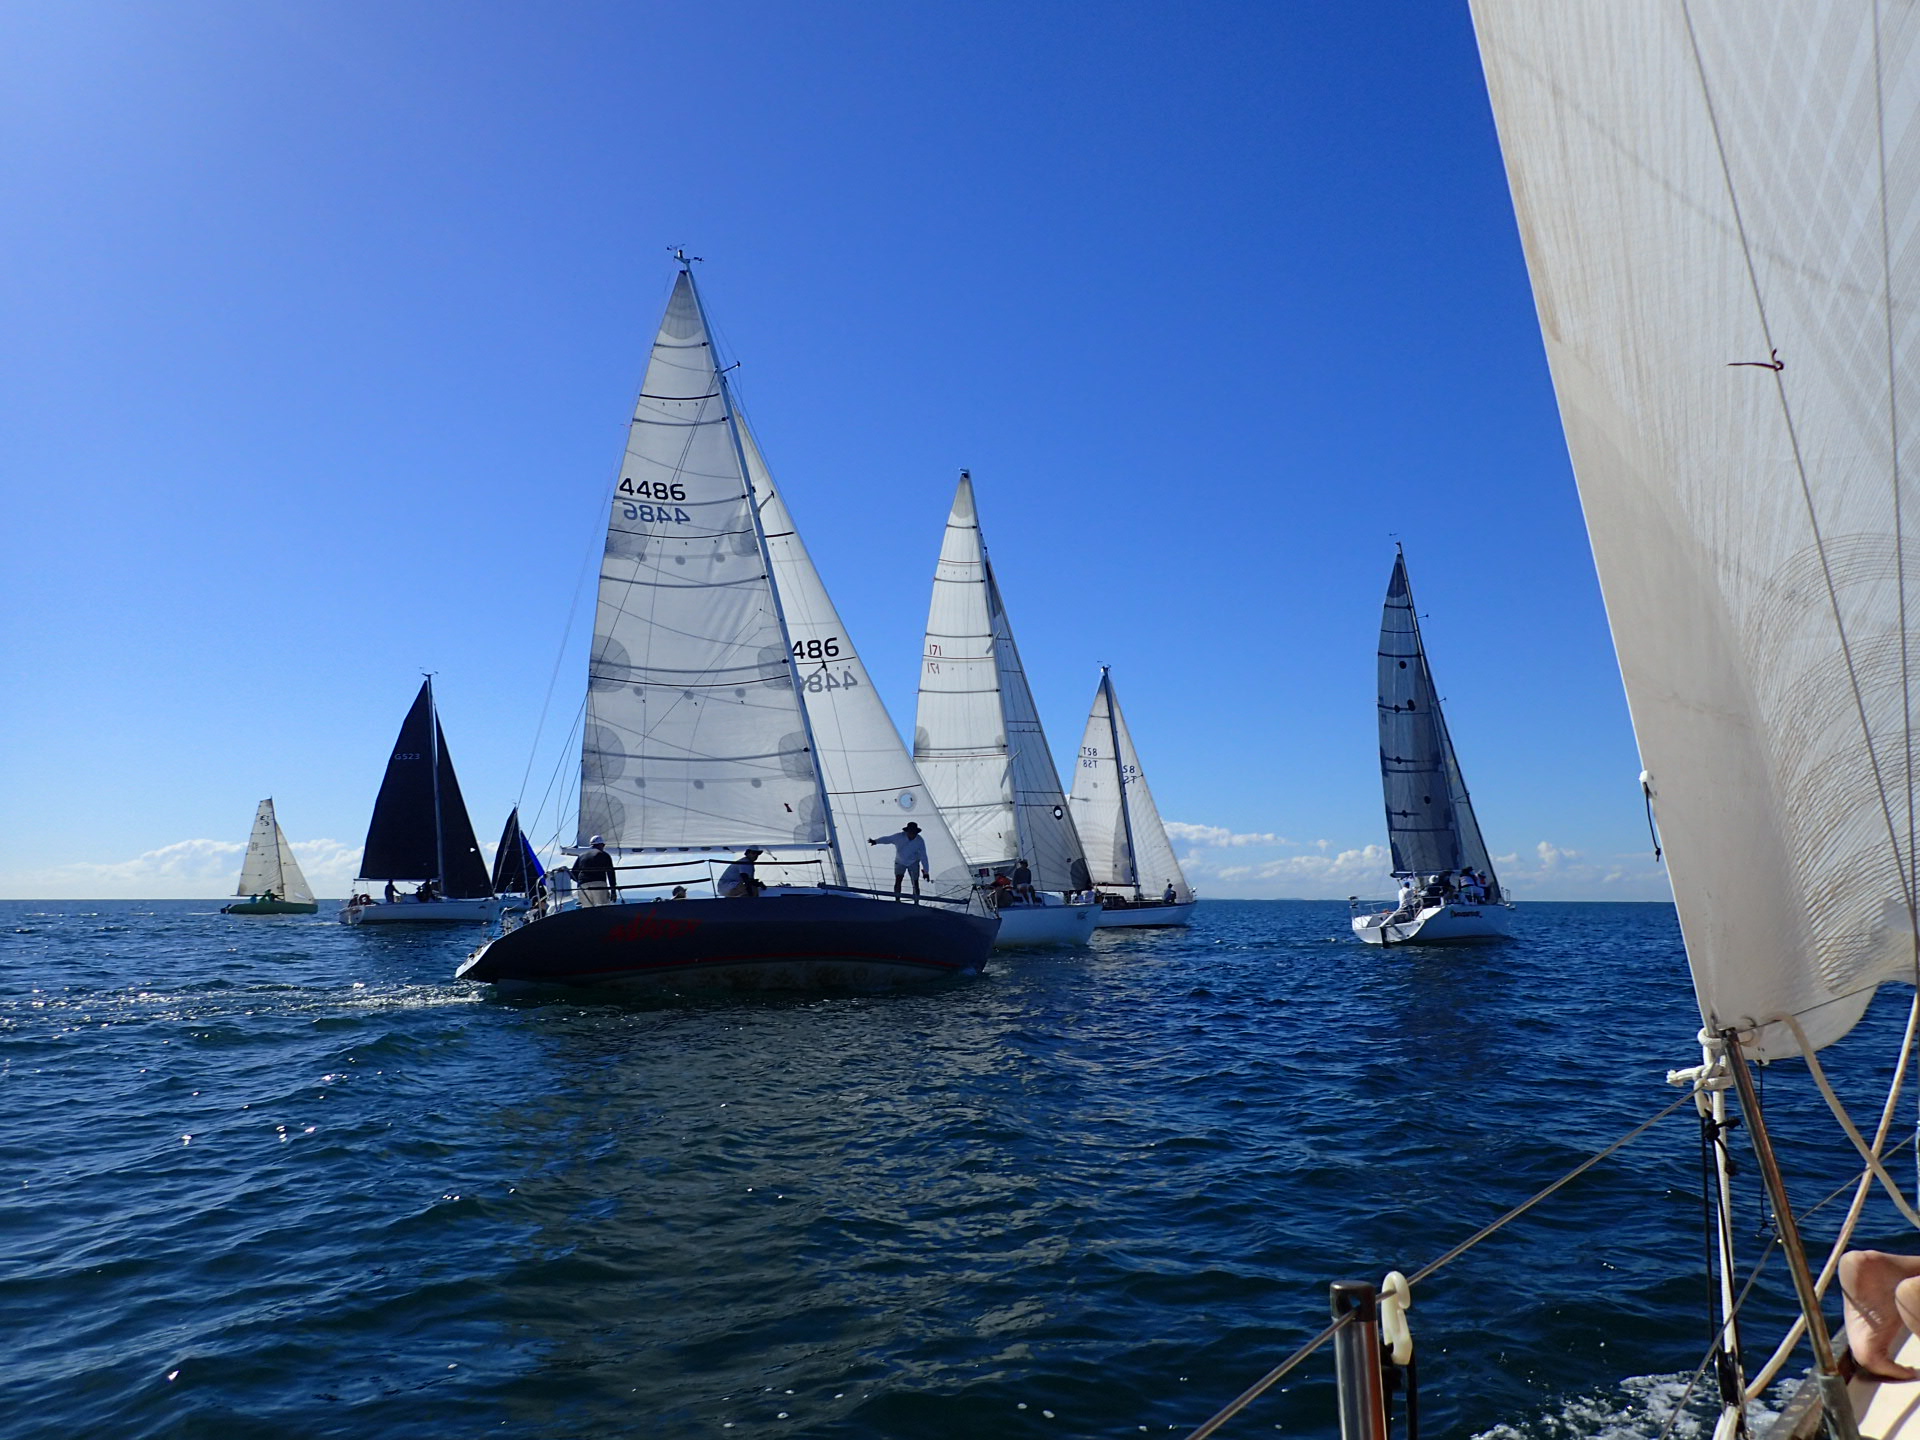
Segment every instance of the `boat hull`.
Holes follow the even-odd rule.
[[[1122,906],[1117,908],[1103,908],[1098,921],[1098,928],[1145,927],[1183,927],[1191,924],[1191,916],[1197,905],[1197,900],[1169,905],[1155,903]]]
[[[1000,929],[994,941],[994,948],[1034,948],[1050,946],[1086,944],[1099,922],[1101,911],[1097,904],[1042,903],[1035,905],[1007,906],[999,909]]]
[[[800,991],[901,988],[977,976],[983,969],[998,926],[997,920],[941,906],[811,891],[770,891],[754,899],[695,898],[570,908],[507,931],[478,949],[457,971],[457,978],[494,984],[505,991],[563,988],[640,994],[700,991]]]
[[[489,924],[498,919],[505,902],[497,897],[485,899],[444,899],[422,902],[410,897],[404,897],[392,903],[379,901],[366,905],[346,905],[339,913],[340,922],[351,925],[416,924]]]
[[[1352,919],[1353,932],[1366,943],[1378,945],[1420,944],[1425,945],[1490,943],[1509,938],[1512,905],[1452,903],[1427,907],[1409,920],[1392,921],[1393,910]]]
[[[319,908],[317,902],[299,902],[280,900],[269,901],[258,899],[247,899],[222,907],[221,913],[236,915],[315,915]]]

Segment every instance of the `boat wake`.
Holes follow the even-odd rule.
[[[1474,1440],[1656,1440],[1667,1435],[1683,1440],[1711,1436],[1718,1416],[1718,1397],[1711,1383],[1689,1385],[1691,1377],[1684,1374],[1631,1376],[1609,1390],[1566,1397],[1557,1411],[1515,1424],[1500,1424],[1476,1436]],[[1762,1402],[1750,1407],[1749,1415],[1755,1433],[1764,1433],[1775,1412]]]

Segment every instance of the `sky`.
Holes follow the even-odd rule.
[[[1156,3],[521,3],[21,0],[0,9],[1,480],[9,541],[0,576],[0,897],[198,897],[231,892],[256,801],[269,794],[317,890],[344,894],[397,726],[428,670],[476,829],[490,842],[516,802],[553,836],[552,778],[578,761],[559,743],[580,703],[603,504],[650,342],[684,244],[763,450],[896,723],[910,732],[931,577],[957,471],[971,469],[995,566],[1056,757],[1076,748],[1102,665],[1110,665],[1154,794],[1194,886],[1213,897],[1338,897],[1389,892],[1374,710],[1375,639],[1396,540],[1405,546],[1433,666],[1485,836],[1517,899],[1665,899],[1637,783],[1640,769],[1556,412],[1465,4]]]

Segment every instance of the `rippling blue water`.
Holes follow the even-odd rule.
[[[347,929],[326,918],[226,918],[209,902],[0,903],[0,1336],[0,1434],[40,1437],[1072,1436],[1185,1433],[1325,1323],[1327,1282],[1418,1267],[1668,1102],[1664,1071],[1698,1058],[1678,933],[1668,906],[1526,905],[1515,944],[1475,951],[1368,950],[1347,939],[1344,904],[1207,902],[1191,932],[1102,931],[1086,951],[1002,959],[979,984],[909,996],[642,1006],[504,1003],[448,979],[474,934]],[[1697,1136],[1686,1111],[1418,1289],[1424,1424],[1432,1435],[1653,1435],[1644,1406],[1704,1353]],[[1225,1433],[1329,1433],[1331,1359],[1317,1356]],[[1833,1064],[1862,1107],[1905,998],[1886,995]],[[1790,1151],[1797,1174],[1845,1173],[1845,1146],[1822,1133]],[[1779,1075],[1781,1116],[1811,1113]]]

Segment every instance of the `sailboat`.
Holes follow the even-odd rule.
[[[1913,983],[1920,964],[1920,778],[1914,721],[1920,713],[1920,554],[1907,556],[1907,532],[1919,511],[1920,272],[1911,238],[1920,219],[1920,10],[1879,0],[1760,6],[1735,1],[1473,0],[1473,12],[1541,328],[1685,942],[1699,1012],[1701,1061],[1672,1077],[1692,1090],[1714,1145],[1718,1210],[1710,1241],[1718,1273],[1720,1438],[1744,1433],[1746,1411],[1806,1333],[1815,1367],[1794,1434],[1911,1435],[1920,1427],[1920,1385],[1845,1380],[1826,1314],[1832,1277],[1876,1180],[1912,1223],[1920,1217],[1882,1164],[1920,1017],[1911,1012],[1882,1108],[1849,1138],[1863,1154],[1850,1208],[1825,1263],[1805,1248],[1775,1157],[1767,1117],[1799,1067],[1777,1067],[1762,1107],[1752,1075],[1757,1064],[1800,1056],[1817,1080],[1817,1053],[1852,1030],[1882,982]],[[1735,1249],[1761,1217],[1731,1215],[1729,1090],[1738,1091],[1742,1135],[1756,1147],[1800,1314],[1795,1333],[1763,1364],[1743,1350]],[[1675,1015],[1676,1043],[1693,1031],[1694,1017]],[[1920,1343],[1907,1338],[1901,1361],[1920,1365]]]
[[[496,852],[491,879],[492,888],[497,895],[533,898],[541,892],[545,871],[520,826],[518,806],[512,809],[504,826]]]
[[[548,986],[650,991],[896,986],[978,975],[998,929],[818,576],[718,361],[690,265],[682,260],[636,404],[609,518],[587,681],[575,854],[594,853],[596,839],[615,863],[614,887],[582,887],[571,904],[558,897],[475,952],[458,975],[513,988]]]
[[[981,531],[970,473],[961,471],[935,572],[919,692],[913,757],[977,880],[995,887],[1001,921],[997,944],[1002,947],[1084,944],[1098,924],[1100,909],[1088,894],[1092,880],[1045,737]],[[1022,863],[1029,873],[1025,883],[1013,883]]]
[[[1430,669],[1409,584],[1404,553],[1398,553],[1388,585],[1378,647],[1378,715],[1381,771],[1393,875],[1403,882],[1398,906],[1352,917],[1352,929],[1365,942],[1378,945],[1474,943],[1505,938],[1513,906],[1504,898],[1473,809]]]
[[[338,916],[346,924],[427,923],[483,923],[497,918],[501,909],[471,825],[438,716],[430,676],[424,682],[401,727],[377,795],[352,897]],[[384,881],[379,896],[361,887]],[[415,886],[411,892],[401,891],[398,881]]]
[[[259,802],[235,895],[248,897],[222,908],[222,913],[244,915],[316,914],[318,905],[277,821],[272,798]]]
[[[1069,808],[1084,841],[1102,909],[1100,928],[1185,926],[1198,903],[1168,840],[1113,686],[1108,667],[1104,667],[1080,748]]]

